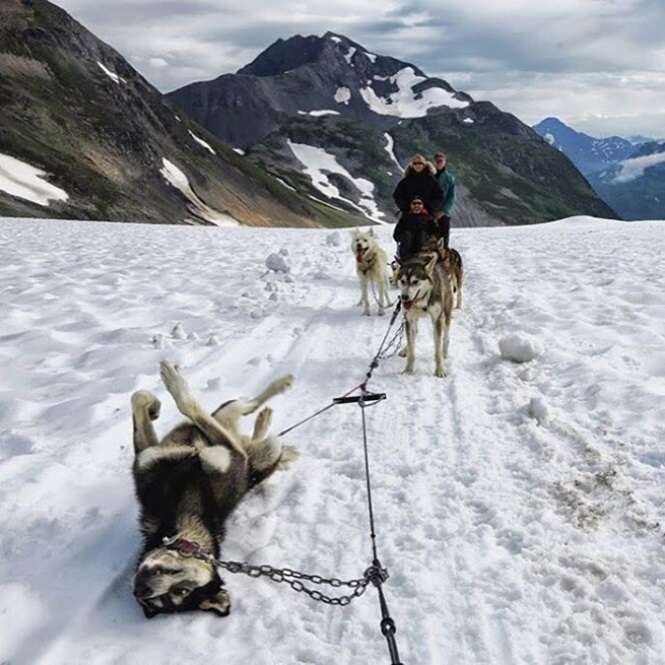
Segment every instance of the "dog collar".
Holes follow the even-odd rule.
[[[196,558],[210,563],[214,563],[214,557],[210,554],[202,550],[201,546],[197,543],[183,538],[174,536],[170,538],[164,537],[162,541],[164,546],[168,549],[177,553],[185,558]]]

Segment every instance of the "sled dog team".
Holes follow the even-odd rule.
[[[231,603],[217,567],[226,519],[247,492],[298,456],[296,451],[269,434],[272,412],[265,402],[291,387],[294,377],[287,375],[272,382],[257,397],[226,402],[210,413],[197,400],[177,365],[161,362],[161,380],[185,420],[159,439],[152,423],[159,417],[161,402],[151,393],[142,389],[131,396],[134,453],[133,476],[140,513],[143,546],[133,578],[133,592],[146,617],[198,609],[221,616],[229,614]],[[454,193],[454,178],[445,172],[445,155],[436,155],[437,172],[444,185],[432,184],[435,175],[421,156],[415,156],[395,192],[395,200],[403,214],[393,233],[398,245],[393,284],[398,286],[405,318],[407,342],[405,374],[414,372],[415,342],[418,320],[428,315],[432,320],[435,345],[435,375],[444,376],[453,301],[461,308],[463,272],[460,254],[448,246],[448,233]],[[377,287],[380,315],[388,305],[388,258],[372,232],[354,231],[352,244],[360,285],[363,314],[369,315],[368,286]],[[239,430],[240,418],[259,411],[250,437]],[[424,214],[423,210],[435,210],[434,219]],[[442,188],[447,184],[447,196],[442,196]]]
[[[419,319],[428,316],[432,321],[435,356],[435,376],[445,377],[444,361],[448,354],[449,336],[453,308],[462,308],[463,266],[461,256],[457,250],[444,247],[442,240],[433,239],[414,253],[395,257],[392,280],[399,290],[400,300],[404,315],[407,342],[405,350],[399,355],[406,355],[406,365],[402,373],[411,374],[414,370],[416,333]],[[386,252],[381,248],[372,230],[365,232],[353,230],[351,247],[356,259],[356,272],[360,283],[362,314],[370,316],[368,292],[371,287],[377,297],[378,312],[381,316],[388,305],[388,265]]]
[[[450,327],[453,307],[462,308],[463,264],[459,252],[449,247],[450,219],[455,201],[455,179],[447,170],[446,154],[436,153],[433,166],[420,154],[413,157],[393,195],[401,214],[392,236],[397,243],[397,255],[393,263],[392,283],[399,288],[401,302],[404,312],[407,343],[403,353],[407,358],[404,373],[413,373],[415,360],[415,344],[418,320],[429,315],[432,322],[435,354],[435,376],[445,377],[444,360],[448,353]],[[375,292],[380,316],[389,304],[387,284],[387,257],[370,228],[369,232],[353,231],[351,247],[356,259],[356,271],[360,283],[362,314],[369,316],[369,286]]]

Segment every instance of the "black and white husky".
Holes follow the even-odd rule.
[[[273,382],[255,399],[228,401],[211,414],[205,411],[192,394],[187,383],[176,366],[162,361],[161,378],[181,413],[188,419],[158,440],[152,422],[159,416],[160,402],[151,392],[141,391],[132,394],[135,458],[133,467],[136,495],[141,507],[140,521],[145,543],[134,576],[134,594],[149,619],[157,614],[199,609],[225,616],[230,612],[230,600],[213,560],[219,557],[225,519],[249,490],[295,456],[293,449],[283,447],[278,439],[268,435],[272,414],[271,409],[265,408],[258,414],[251,437],[240,433],[237,428],[240,417],[253,413],[268,400],[292,386],[293,378],[289,375]]]
[[[410,374],[414,372],[415,358],[415,346],[418,322],[421,317],[428,317],[432,320],[434,346],[435,376],[442,377],[446,375],[444,361],[448,354],[449,338],[453,305],[453,271],[451,263],[452,255],[449,250],[439,251],[436,247],[433,251],[424,251],[400,261],[398,276],[401,303],[404,314],[407,343],[405,354],[407,359],[403,373]]]

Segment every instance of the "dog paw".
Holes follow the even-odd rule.
[[[282,446],[282,452],[278,465],[280,469],[286,469],[292,463],[297,460],[299,456],[299,452],[295,447],[287,445]]]
[[[163,382],[167,390],[173,397],[179,409],[186,415],[184,412],[191,408],[194,401],[187,382],[181,374],[177,365],[164,361],[160,362],[160,374]]]
[[[404,375],[410,375],[414,374],[414,368],[412,367],[406,367],[401,373]]]
[[[255,439],[260,439],[264,438],[268,431],[272,421],[273,411],[270,407],[266,407],[260,411],[255,422]]]
[[[439,378],[444,378],[448,375],[443,367],[440,367],[435,369],[434,376],[438,377]]]
[[[272,386],[273,390],[276,394],[283,392],[289,389],[293,386],[294,381],[294,377],[292,374],[288,374],[273,382]]]
[[[146,409],[151,420],[156,420],[159,416],[161,407],[161,403],[153,394],[148,391],[141,390],[134,393],[131,398],[132,409],[135,410],[142,409]]]
[[[378,312],[379,317],[380,316],[384,316],[385,315],[385,311],[382,309],[381,308]]]

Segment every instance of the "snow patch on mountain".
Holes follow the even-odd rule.
[[[618,172],[613,181],[615,183],[627,183],[640,177],[644,174],[645,170],[665,162],[665,152],[637,157],[625,160],[620,163],[621,170]]]
[[[103,70],[103,72],[117,84],[126,83],[126,81],[118,75],[107,68],[101,62],[97,61],[98,66]]]
[[[400,174],[403,170],[403,166],[398,161],[394,152],[394,139],[388,132],[384,132],[384,137],[386,138],[387,144],[385,147],[386,152],[387,152],[391,159],[398,167]]]
[[[294,192],[298,191],[281,178],[277,177],[278,176],[273,176],[276,180],[286,188]]]
[[[329,115],[340,115],[339,111],[323,109],[321,110],[315,110],[307,112],[303,111],[298,111],[298,114],[303,115],[309,115],[315,117],[319,117]]]
[[[336,157],[328,153],[322,148],[293,142],[289,139],[287,143],[294,155],[305,167],[305,173],[311,178],[313,186],[329,198],[341,200],[355,208],[374,221],[383,222],[383,214],[379,210],[374,197],[374,184],[363,178],[354,178],[349,171],[339,164]],[[352,182],[361,194],[359,205],[341,196],[338,188],[328,179],[327,172],[340,175]]]
[[[337,103],[341,103],[347,105],[348,105],[351,98],[351,90],[347,87],[338,87],[335,93],[334,98]]]
[[[188,130],[189,133],[194,140],[214,155],[216,155],[216,153],[212,147],[205,141],[196,135],[190,130]]]
[[[344,57],[349,65],[353,66],[352,61],[352,59],[355,54],[357,50],[356,47],[350,47],[346,54],[345,53]]]
[[[198,216],[220,227],[234,227],[239,226],[239,222],[229,215],[218,211],[208,205],[196,194],[184,172],[174,164],[165,158],[162,158],[163,168],[159,171],[166,181],[181,192],[190,203],[192,207],[192,211]]]
[[[51,201],[65,201],[69,199],[68,193],[43,179],[48,176],[45,172],[9,155],[0,153],[0,190],[18,198],[30,201],[42,206],[49,206]]]
[[[378,114],[406,118],[414,118],[426,116],[429,109],[444,106],[451,108],[466,108],[470,103],[456,99],[453,93],[439,87],[429,88],[419,93],[415,93],[413,88],[420,83],[426,81],[426,77],[417,75],[412,67],[405,67],[387,79],[399,89],[387,98],[379,97],[371,85],[369,85],[360,89],[360,94],[371,110]],[[378,80],[384,80],[385,77],[374,76]]]
[[[551,145],[555,145],[556,140],[554,136],[550,133],[546,133],[543,138]]]
[[[364,51],[363,52],[363,53],[370,61],[373,65],[376,62],[377,56],[374,54]]]

